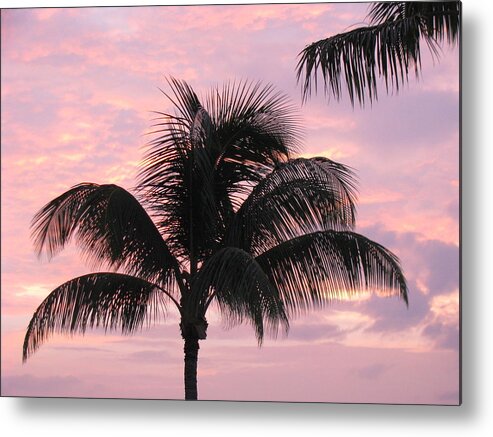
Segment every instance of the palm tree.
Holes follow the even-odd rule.
[[[322,76],[325,96],[339,100],[341,96],[342,80],[343,73],[347,91],[352,105],[357,98],[360,105],[364,104],[366,97],[371,102],[377,98],[377,78],[384,78],[386,91],[397,90],[408,80],[409,72],[413,70],[417,78],[421,68],[421,49],[420,42],[424,39],[435,60],[439,58],[442,43],[446,40],[448,44],[455,44],[460,36],[461,3],[456,1],[440,2],[423,2],[378,2],[371,4],[367,18],[369,25],[351,30],[310,44],[300,53],[297,69],[297,79],[302,85],[302,93],[304,102],[310,97],[313,88],[316,93],[318,86],[318,74]]]
[[[247,82],[231,83],[213,89],[202,102],[188,83],[170,78],[168,82],[172,92],[166,95],[175,108],[175,114],[158,113],[155,132],[144,159],[136,192],[141,201],[120,186],[85,183],[75,186],[43,207],[33,219],[33,237],[38,255],[45,250],[51,258],[74,237],[83,252],[94,265],[106,265],[109,271],[85,275],[66,282],[50,293],[35,312],[28,326],[23,349],[23,360],[27,359],[52,332],[83,333],[89,328],[119,329],[128,334],[165,316],[170,305],[179,311],[185,358],[184,378],[186,399],[197,399],[197,369],[199,342],[207,337],[206,313],[213,305],[230,325],[246,322],[252,324],[260,346],[266,332],[275,336],[281,328],[287,332],[290,317],[326,303],[368,290],[399,296],[407,302],[407,286],[396,257],[382,246],[354,232],[355,214],[355,184],[352,169],[324,158],[291,158],[300,145],[300,132],[295,111],[286,98],[271,87]]]

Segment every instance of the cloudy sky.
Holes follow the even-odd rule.
[[[394,96],[382,95],[375,105],[353,109],[347,100],[327,103],[321,94],[302,106],[295,76],[296,54],[308,43],[341,31],[363,20],[368,4],[309,4],[295,5],[2,10],[1,107],[1,187],[2,395],[162,398],[183,398],[183,356],[177,314],[171,314],[167,322],[129,337],[92,332],[83,337],[53,336],[24,366],[21,361],[23,335],[32,313],[51,290],[68,279],[90,272],[72,245],[50,262],[35,257],[29,235],[30,219],[45,203],[79,182],[116,183],[132,191],[153,111],[170,109],[159,88],[166,89],[166,74],[187,80],[199,92],[229,79],[242,78],[272,83],[299,105],[305,129],[304,156],[326,156],[358,169],[360,188],[357,231],[385,245],[400,257],[410,288],[410,307],[396,299],[372,298],[336,304],[293,321],[288,338],[268,339],[260,349],[249,326],[225,330],[219,317],[211,313],[208,340],[201,343],[199,362],[199,397],[207,399],[457,404],[459,387],[458,322],[458,194],[459,100],[458,49],[445,47],[438,64],[424,51],[422,77]]]

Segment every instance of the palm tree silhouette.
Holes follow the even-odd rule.
[[[367,18],[370,24],[310,44],[300,53],[297,69],[297,79],[302,85],[303,100],[306,101],[318,87],[318,74],[321,73],[325,95],[339,100],[342,92],[342,74],[352,105],[357,100],[363,106],[366,97],[371,102],[377,98],[377,78],[383,77],[387,92],[393,89],[397,91],[408,79],[409,72],[413,70],[417,78],[421,68],[421,40],[425,41],[434,58],[438,59],[442,44],[445,40],[452,45],[458,41],[460,34],[461,3],[456,1],[440,2],[378,2],[371,4]]]
[[[213,89],[202,102],[186,82],[170,78],[168,82],[172,92],[166,95],[175,108],[175,114],[158,113],[155,132],[144,159],[136,192],[141,202],[128,191],[115,185],[80,184],[48,203],[33,218],[32,229],[36,250],[54,257],[73,236],[83,252],[94,265],[108,266],[111,271],[89,274],[70,280],[52,291],[35,312],[26,331],[23,352],[25,361],[52,332],[83,333],[89,328],[120,329],[126,335],[165,316],[170,303],[179,311],[185,358],[185,399],[197,399],[197,369],[199,342],[207,337],[206,313],[213,304],[229,324],[251,322],[260,346],[266,332],[275,336],[281,328],[287,332],[290,317],[326,303],[368,290],[401,297],[407,303],[407,286],[396,257],[382,246],[354,232],[355,216],[355,180],[351,169],[325,158],[291,159],[301,142],[296,113],[286,97],[269,86],[247,82],[230,83]]]

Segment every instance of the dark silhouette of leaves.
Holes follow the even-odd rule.
[[[421,41],[425,42],[435,58],[439,58],[441,43],[456,44],[460,35],[460,2],[379,2],[371,4],[368,16],[369,26],[361,27],[320,40],[309,45],[300,53],[297,69],[297,78],[302,87],[303,101],[307,100],[313,91],[318,92],[319,74],[323,82],[323,89],[326,96],[340,100],[344,84],[352,104],[357,100],[361,106],[367,99],[371,102],[377,98],[377,86],[379,78],[384,78],[387,93],[393,89],[397,91],[407,81],[410,71],[418,77],[421,66]]]

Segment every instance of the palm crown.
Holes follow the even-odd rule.
[[[296,112],[285,96],[260,83],[236,82],[215,88],[201,101],[188,83],[170,78],[168,82],[171,90],[167,97],[176,110],[173,114],[158,113],[153,138],[146,153],[135,192],[140,201],[129,192],[115,185],[79,184],[50,202],[37,213],[33,220],[33,236],[37,253],[46,251],[50,257],[60,251],[72,237],[95,266],[106,266],[110,271],[85,275],[66,282],[51,292],[35,312],[26,332],[23,353],[24,361],[53,332],[84,332],[87,328],[99,326],[128,333],[166,316],[170,304],[179,310],[185,357],[185,399],[197,399],[196,372],[199,340],[205,338],[207,329],[206,312],[213,303],[229,324],[251,322],[260,345],[266,332],[275,335],[279,329],[288,330],[290,317],[326,303],[368,290],[401,297],[407,304],[407,286],[397,258],[382,246],[354,232],[355,218],[355,178],[351,169],[325,158],[293,158],[301,143]]]

